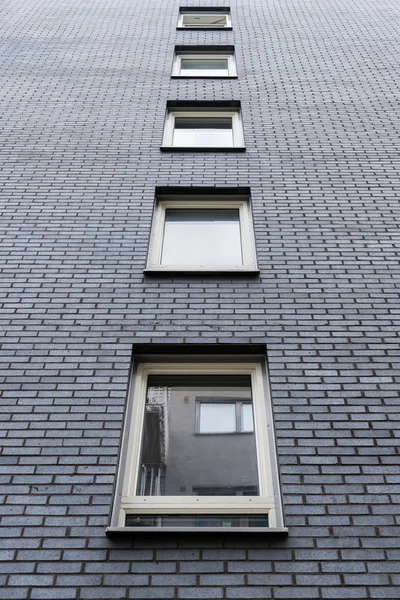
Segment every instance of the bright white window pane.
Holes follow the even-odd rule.
[[[239,211],[234,209],[228,210],[207,210],[171,209],[166,211],[164,235],[161,261],[163,265],[203,266],[220,265],[243,265],[240,231]]]
[[[254,430],[253,417],[253,412],[252,405],[250,404],[243,404],[242,407],[242,431],[245,432],[253,432]]]
[[[236,430],[236,405],[233,403],[200,403],[200,424],[199,429],[200,433],[234,433]]]
[[[232,117],[176,117],[173,140],[173,145],[179,147],[229,147],[233,146],[233,140]]]
[[[228,75],[228,59],[216,59],[198,58],[194,59],[190,58],[181,58],[181,71],[183,75],[195,75],[199,74],[208,75]]]
[[[216,14],[184,14],[182,20],[183,26],[204,27],[225,27],[227,23],[227,19],[226,15]]]
[[[203,69],[191,68],[183,69],[181,68],[180,74],[182,77],[187,76],[192,76],[205,77],[203,76],[212,77],[223,77],[229,75],[228,69],[206,69],[208,70]]]

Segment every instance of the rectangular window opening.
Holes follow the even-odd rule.
[[[232,24],[230,10],[226,8],[217,8],[213,7],[205,8],[200,9],[192,8],[181,8],[180,10],[177,27],[179,29],[232,29]]]
[[[250,199],[242,196],[217,196],[213,199],[199,195],[189,195],[185,197],[164,196],[156,199],[155,209],[146,271],[156,270],[167,271],[257,271],[255,248]]]
[[[218,46],[212,47],[205,47],[204,51],[201,46],[195,47],[180,47],[176,47],[173,64],[172,77],[193,78],[232,78],[237,76],[235,57],[233,47],[228,46],[221,50]],[[183,48],[183,50],[178,49]]]
[[[206,110],[201,107],[191,106],[189,102],[187,105],[181,108],[168,108],[166,116],[162,146],[163,150],[185,149],[228,150],[244,150],[244,136],[240,109],[235,109],[216,107],[213,111],[213,103],[209,104]]]
[[[284,531],[280,501],[276,458],[271,425],[271,413],[262,360],[219,357],[211,361],[209,355],[180,359],[176,356],[171,360],[140,360],[136,366],[130,394],[123,442],[122,457],[113,517],[114,526],[120,531],[127,527],[140,530],[157,528],[196,529],[200,528],[259,529],[279,528]]]

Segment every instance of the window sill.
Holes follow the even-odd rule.
[[[226,274],[231,276],[234,275],[247,275],[257,276],[261,272],[255,267],[237,269],[233,268],[232,269],[226,268],[209,269],[205,268],[204,269],[198,268],[173,268],[175,267],[167,268],[163,268],[156,266],[145,268],[143,272],[146,275],[197,275],[216,275],[220,276]]]
[[[177,26],[176,29],[179,30],[185,30],[206,31],[232,31],[232,26],[220,27],[211,27],[181,26]]]
[[[249,528],[243,527],[108,527],[106,530],[106,536],[127,536],[140,533],[154,533],[158,534],[169,533],[198,533],[235,534],[233,533],[248,534],[258,534],[271,535],[288,536],[288,528],[248,527]]]
[[[160,149],[163,152],[209,152],[227,152],[231,153],[244,152],[246,151],[246,147],[242,146],[218,147],[219,146],[209,147],[191,147],[169,146],[161,146]]]
[[[228,80],[238,79],[238,75],[171,75],[171,79],[225,79],[230,79]]]

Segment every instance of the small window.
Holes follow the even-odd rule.
[[[162,150],[184,150],[188,149],[205,150],[244,150],[244,140],[240,109],[237,108],[233,110],[212,102],[198,103],[197,107],[186,104],[175,107],[168,106],[162,146]]]
[[[116,528],[205,528],[226,527],[232,530],[239,528],[274,528],[283,526],[279,495],[277,468],[271,423],[271,408],[264,381],[266,376],[264,360],[212,357],[208,355],[176,361],[176,356],[171,360],[146,360],[137,364],[131,391],[123,443],[121,469],[113,521]]]
[[[147,270],[169,271],[253,271],[257,269],[256,263],[254,237],[250,205],[248,196],[218,194],[212,199],[207,195],[189,193],[185,195],[162,195],[157,198],[156,203],[149,252]]]
[[[199,434],[229,434],[250,433],[254,431],[253,422],[253,411],[251,402],[248,400],[233,400],[229,398],[207,399],[202,399],[198,401],[196,409],[196,429]]]
[[[215,47],[214,50],[205,51],[197,50],[176,50],[174,61],[172,76],[186,78],[221,78],[236,77],[236,68],[233,50],[229,50],[224,52]]]
[[[232,25],[230,13],[230,10],[226,8],[215,8],[209,7],[205,8],[182,8],[180,11],[177,28],[182,29],[231,29]]]

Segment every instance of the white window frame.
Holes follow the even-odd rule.
[[[146,271],[215,271],[220,272],[257,271],[256,251],[250,200],[248,196],[220,195],[216,196],[211,200],[209,196],[189,195],[181,197],[173,196],[160,197],[156,200],[151,233]],[[209,265],[205,264],[187,265],[165,265],[161,263],[166,213],[167,209],[197,209],[222,210],[239,209],[239,221],[243,263],[236,265]]]
[[[215,53],[199,52],[195,53],[191,53],[176,51],[174,58],[172,76],[186,78],[224,78],[237,77],[236,63],[234,54],[233,52]],[[204,70],[204,74],[186,75],[181,69],[181,63],[182,59],[189,59],[193,60],[200,59],[226,59],[228,64],[227,69],[227,73],[223,75],[219,75],[207,74],[207,70]]]
[[[182,8],[179,13],[177,28],[180,29],[212,29],[232,29],[232,24],[231,13],[227,11],[223,11],[219,12],[217,10],[213,11],[197,11],[199,12],[191,11],[186,11]],[[183,22],[183,18],[188,15],[195,16],[216,16],[225,17],[226,21],[224,25],[198,25],[194,24],[186,25]]]
[[[226,148],[241,149],[245,148],[244,139],[243,128],[240,109],[235,110],[223,109],[217,111],[207,110],[194,110],[168,109],[165,122],[163,139],[162,144],[162,149],[168,149],[181,148],[188,151],[192,148],[200,149],[208,149],[215,151]],[[227,117],[232,118],[232,132],[233,142],[232,146],[177,146],[173,144],[175,125],[175,120],[180,117],[210,118],[217,117]]]
[[[132,378],[128,398],[128,408],[123,437],[122,458],[119,471],[112,522],[108,532],[135,529],[124,525],[127,515],[218,514],[268,515],[268,528],[261,528],[265,531],[272,529],[284,531],[276,452],[272,419],[272,409],[266,377],[265,361],[258,360],[221,359],[221,357],[208,357],[206,362],[203,356],[196,360],[173,362],[160,362],[160,360],[139,363]],[[251,379],[251,384],[259,484],[259,496],[140,496],[135,493],[140,467],[140,458],[148,380],[150,375],[248,375]],[[167,531],[168,527],[160,527],[156,529]],[[145,527],[137,527],[138,530],[145,531]],[[246,531],[253,531],[252,527]]]

